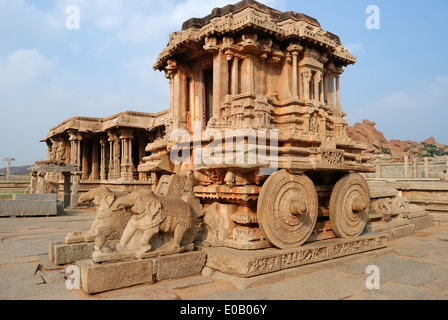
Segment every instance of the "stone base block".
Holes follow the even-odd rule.
[[[285,280],[286,279],[322,270],[329,269],[339,264],[341,258],[343,263],[349,263],[358,259],[365,259],[367,258],[372,260],[381,256],[389,254],[394,252],[394,248],[386,247],[381,249],[360,253],[353,255],[325,261],[313,264],[305,265],[287,269],[272,273],[255,276],[248,278],[243,278],[225,273],[206,267],[202,270],[202,275],[217,280],[221,280],[232,283],[237,289],[245,290],[243,289],[253,288]]]
[[[279,271],[313,263],[320,262],[354,254],[375,250],[387,247],[387,236],[383,234],[370,234],[351,239],[338,239],[326,240],[316,243],[310,243],[294,249],[287,249],[283,250],[271,248],[262,250],[252,251],[244,251],[227,248],[216,248],[212,247],[203,249],[207,256],[207,260],[206,267],[228,274],[243,278],[247,278]]]
[[[24,193],[26,194],[13,194],[13,200],[18,200],[37,201],[57,201],[57,194],[28,194]]]
[[[443,213],[437,212],[431,212],[430,215],[433,219],[433,224],[438,225],[448,225],[448,213],[444,212]]]
[[[398,227],[389,229],[382,232],[383,234],[387,235],[387,236],[389,240],[401,238],[406,237],[412,235],[415,231],[415,225],[413,224],[410,224]]]
[[[49,261],[57,265],[64,265],[74,263],[77,261],[90,259],[94,250],[95,243],[93,242],[86,243],[68,244],[62,243],[49,243]]]
[[[424,229],[430,227],[434,224],[433,219],[434,218],[430,215],[426,215],[426,216],[417,217],[413,218],[409,218],[410,223],[414,225],[415,226],[415,230],[419,230]]]
[[[153,283],[157,281],[173,279],[192,276],[200,274],[205,264],[206,256],[204,252],[197,251],[160,257],[156,258],[100,264],[95,263],[91,260],[78,261],[77,264],[80,269],[81,275],[81,288],[88,294],[93,294],[132,286],[147,283]]]
[[[63,212],[63,207],[58,201],[36,200],[0,200],[0,217],[21,217],[44,216],[55,216]]]

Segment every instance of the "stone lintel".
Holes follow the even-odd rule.
[[[352,239],[339,239],[327,240],[316,243],[306,244],[298,248],[281,250],[277,249],[269,249],[254,251],[244,251],[227,248],[203,248],[207,255],[207,260],[206,267],[225,273],[240,277],[245,278],[266,274],[304,265],[315,263],[364,252],[375,250],[387,247],[387,236],[380,234],[370,234]]]

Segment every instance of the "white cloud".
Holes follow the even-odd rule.
[[[2,62],[0,60],[0,85],[9,86],[7,87],[22,86],[27,84],[30,82],[43,77],[51,76],[56,70],[57,59],[56,57],[49,59],[44,56],[35,48],[31,49],[22,49],[13,52],[7,56],[6,61]]]

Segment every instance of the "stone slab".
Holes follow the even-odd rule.
[[[57,201],[57,194],[13,194],[13,200],[17,200],[36,201]]]
[[[432,215],[434,225],[448,225],[448,213],[436,213],[430,212],[431,217]]]
[[[255,276],[248,278],[244,278],[228,274],[206,267],[202,271],[203,276],[218,280],[221,280],[232,283],[236,288],[241,290],[263,286],[303,275],[312,274],[321,270],[329,270],[338,265],[361,259],[374,259],[381,256],[395,252],[393,248],[386,247],[381,249],[361,253],[354,255],[342,257],[313,264],[298,266],[300,267],[291,268],[272,273]]]
[[[401,226],[394,228],[389,229],[382,232],[383,234],[387,235],[387,236],[389,240],[401,238],[406,237],[412,235],[415,231],[415,225],[413,224],[409,224],[407,225]]]
[[[413,218],[409,218],[410,223],[414,225],[415,226],[415,230],[420,230],[425,229],[432,226],[434,224],[433,222],[433,218],[430,214],[426,216],[417,217]]]
[[[91,260],[78,261],[76,264],[80,267],[81,277],[81,288],[88,294],[93,294],[123,288],[146,283],[153,283],[157,281],[173,279],[198,275],[200,274],[205,264],[206,256],[204,252],[197,251],[155,258],[100,264],[95,263]]]
[[[0,217],[13,217],[46,216],[55,216],[62,212],[61,211],[60,206],[57,201],[34,200],[0,200]]]
[[[58,242],[54,242],[49,244],[49,258],[50,262],[56,265],[64,265],[74,263],[77,261],[90,259],[94,250],[95,242],[72,244],[67,244]]]
[[[0,279],[7,278],[13,278],[23,276],[30,276],[35,275],[36,272],[40,264],[36,263],[24,263],[22,264],[9,264],[1,266],[0,271]]]
[[[369,188],[371,200],[372,199],[387,197],[394,197],[398,195],[399,195],[399,193],[397,189],[388,187],[378,188],[380,187],[373,187]]]
[[[288,249],[282,250],[273,248],[255,251],[244,251],[227,248],[203,248],[204,251],[207,255],[207,260],[206,267],[225,273],[244,278],[248,278],[309,264],[333,259],[387,247],[387,236],[383,234],[370,234],[352,239],[335,239],[322,241],[318,243],[310,243],[294,249]]]

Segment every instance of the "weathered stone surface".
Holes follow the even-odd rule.
[[[200,274],[206,262],[206,254],[203,252],[190,252],[181,254],[164,256],[156,259],[157,263],[157,267],[156,280],[159,281],[180,278],[186,277],[194,275]]]
[[[18,200],[37,201],[57,201],[57,194],[13,194],[13,200]]]
[[[0,216],[7,217],[35,216],[54,216],[59,214],[60,210],[57,201],[35,200],[11,200],[13,201],[5,200],[0,200]]]
[[[119,198],[129,194],[126,192],[117,192],[111,191],[108,187],[104,186],[103,187],[95,188],[81,195],[78,199],[78,205],[82,205],[91,204],[95,205],[97,214],[93,223],[89,231],[85,234],[80,231],[69,233],[65,238],[65,243],[69,244],[72,243],[93,242],[98,237],[102,238],[104,241],[119,240],[131,215],[130,213],[123,210],[112,210],[113,205]]]
[[[372,199],[386,197],[393,197],[398,195],[399,193],[397,189],[391,187],[387,188],[387,187],[382,188],[376,187],[371,187],[369,184],[370,195]]]
[[[104,240],[96,239],[97,248],[92,257],[93,261],[98,262],[128,260],[133,257],[137,259],[160,255],[171,254],[187,251],[191,251],[194,247],[193,242],[195,235],[189,233],[194,226],[195,218],[194,214],[189,204],[180,198],[157,195],[149,189],[141,189],[117,200],[111,209],[111,212],[129,210],[131,216],[124,229],[121,235],[120,241],[117,245],[115,250],[104,244]]]
[[[111,263],[96,264],[91,260],[78,261],[77,264],[80,268],[81,272],[81,284],[84,291],[88,294],[92,294],[131,286],[146,283],[152,283],[156,281],[172,279],[191,276],[200,274],[205,262],[205,253],[201,252],[190,252],[192,253],[177,254],[164,257]]]
[[[414,225],[415,230],[419,230],[427,228],[433,225],[433,216],[429,215],[425,215],[427,216],[423,216],[412,218],[409,219],[410,223]]]
[[[90,259],[94,250],[95,242],[88,243],[69,244],[61,243],[49,243],[49,261],[57,265],[63,265],[73,263],[77,261],[82,260]]]
[[[38,268],[39,264],[35,263],[27,263],[25,264],[13,264],[3,265],[0,269],[0,278],[12,278],[25,275],[30,276],[35,275],[36,272]]]
[[[246,251],[244,252],[228,248],[203,248],[207,255],[207,261],[206,266],[217,270],[244,278],[278,271],[299,266],[332,259],[340,257],[382,248],[387,246],[386,235],[367,235],[349,240],[345,239],[329,240],[304,245],[295,249],[277,250],[269,249],[254,251]]]

